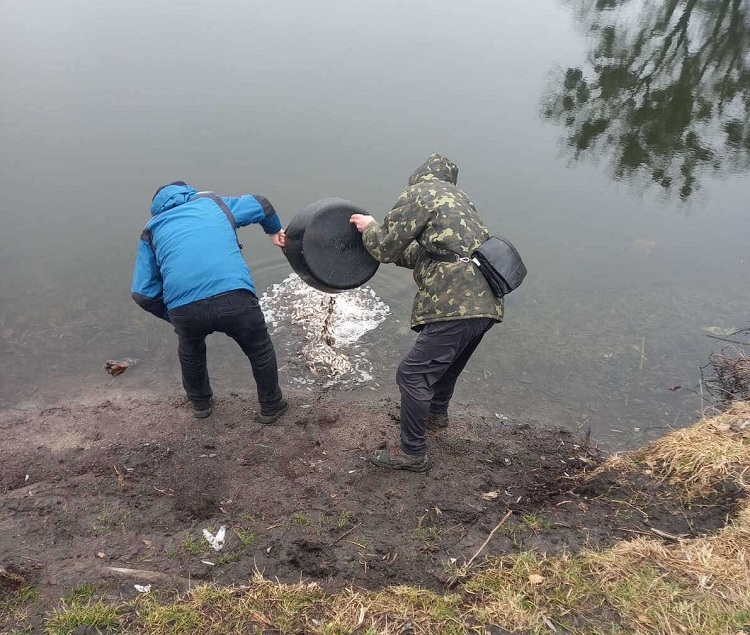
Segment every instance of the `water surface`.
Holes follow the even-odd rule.
[[[527,263],[530,277],[508,300],[507,320],[491,332],[459,385],[457,399],[474,400],[501,415],[586,427],[615,447],[626,448],[692,421],[703,405],[699,369],[721,344],[704,330],[747,327],[747,281],[748,117],[748,3],[735,1],[662,3],[645,0],[462,2],[248,2],[106,3],[40,0],[22,3],[4,0],[0,28],[0,76],[3,80],[0,225],[0,399],[10,408],[32,395],[52,400],[110,386],[102,364],[109,358],[138,358],[139,365],[118,378],[118,387],[180,390],[174,337],[169,326],[138,309],[128,295],[136,242],[156,186],[178,179],[225,194],[260,193],[272,200],[285,224],[308,203],[327,196],[347,197],[382,219],[414,168],[435,150],[460,165],[459,183],[472,197],[492,231],[511,237]],[[409,272],[383,265],[368,285],[392,308],[388,319],[362,340],[376,362],[370,387],[396,392],[392,377],[397,363],[414,338],[407,327],[413,289]],[[291,269],[257,227],[242,230],[245,253],[260,291],[285,280]],[[209,343],[210,366],[216,390],[247,389],[246,361],[231,343],[214,336]],[[278,332],[281,372],[296,373],[295,342]]]

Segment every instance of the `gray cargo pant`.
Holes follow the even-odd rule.
[[[469,318],[465,319],[429,323],[424,326],[412,348],[398,366],[396,378],[401,394],[401,448],[406,454],[421,456],[426,455],[426,424],[429,412],[446,413],[458,378],[487,331],[495,324],[495,320],[487,318]]]

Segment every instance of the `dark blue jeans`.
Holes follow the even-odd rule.
[[[175,308],[169,312],[170,320],[179,339],[178,355],[181,366],[183,385],[188,396],[198,409],[209,406],[212,395],[207,367],[205,337],[214,332],[222,332],[234,339],[249,359],[256,385],[259,404],[264,411],[273,410],[281,400],[282,394],[278,381],[277,362],[274,349],[256,296],[247,290],[235,290]]]
[[[446,413],[458,378],[488,330],[494,325],[495,321],[488,318],[470,318],[429,323],[424,326],[412,348],[398,366],[396,378],[401,394],[401,449],[408,454],[420,456],[426,455],[426,423],[430,411],[441,414]]]

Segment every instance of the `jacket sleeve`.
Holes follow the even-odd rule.
[[[222,197],[235,218],[236,226],[241,227],[254,223],[259,223],[262,227],[266,234],[274,234],[280,231],[282,227],[281,222],[272,204],[265,197],[258,195],[252,195],[248,194],[240,197]]]
[[[397,266],[406,267],[404,268],[414,269],[416,265],[420,245],[415,241],[413,241],[394,262]]]
[[[363,233],[363,240],[366,248],[375,259],[382,263],[394,262],[398,265],[413,268],[417,253],[417,244],[413,242],[420,235],[430,218],[430,214],[420,202],[417,197],[394,207],[385,218],[382,224],[372,223],[366,227]]]
[[[131,294],[134,300],[140,307],[156,316],[169,322],[169,315],[163,300],[163,283],[153,250],[142,238],[139,242],[131,288]]]

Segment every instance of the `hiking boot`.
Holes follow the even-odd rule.
[[[426,456],[418,456],[407,454],[401,451],[391,452],[387,446],[386,448],[373,451],[370,456],[370,461],[377,466],[389,469],[399,469],[417,472],[423,472],[427,470],[429,466],[429,462]]]
[[[206,418],[212,415],[212,400],[207,401],[209,402],[195,403],[193,405],[193,413],[195,418]]]
[[[275,408],[267,410],[261,410],[258,416],[258,420],[261,424],[268,425],[272,424],[278,420],[289,407],[288,401],[282,398]]]
[[[430,411],[428,416],[427,423],[427,427],[429,430],[438,431],[443,430],[448,427],[449,420],[447,412],[445,413],[439,413]]]

